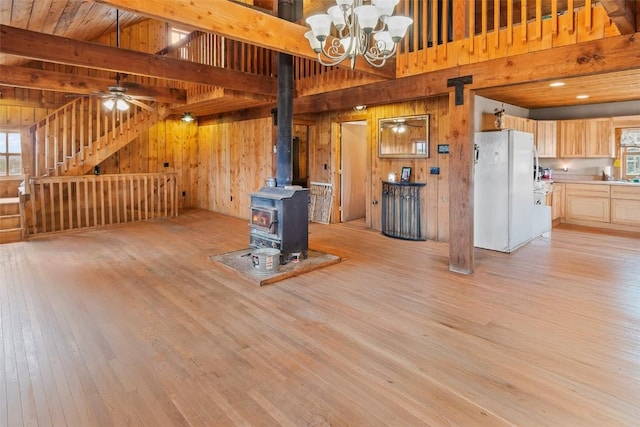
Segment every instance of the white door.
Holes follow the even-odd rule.
[[[360,122],[348,122],[341,125],[341,210],[341,221],[344,222],[364,218],[366,214],[366,195],[365,191],[366,173],[366,164],[367,130],[366,121]]]

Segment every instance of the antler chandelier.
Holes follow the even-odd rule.
[[[313,50],[317,53],[319,62],[326,66],[334,66],[348,58],[351,62],[351,69],[355,68],[356,56],[361,56],[370,64],[375,67],[382,67],[389,58],[393,57],[396,51],[398,42],[403,38],[409,26],[413,23],[413,19],[403,16],[392,16],[395,7],[400,0],[371,0],[371,5],[364,5],[362,0],[336,0],[336,5],[328,9],[327,13],[308,17],[306,21],[312,29],[305,34]],[[332,23],[334,28],[332,32]]]

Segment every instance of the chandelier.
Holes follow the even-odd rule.
[[[393,10],[400,0],[371,0],[371,5],[364,5],[362,0],[336,0],[336,5],[328,9],[327,13],[307,17],[306,22],[312,29],[304,34],[314,51],[318,56],[318,60],[322,65],[329,66],[337,65],[347,58],[351,61],[351,69],[355,68],[356,56],[361,56],[370,64],[375,67],[382,67],[389,58],[393,57],[396,51],[398,42],[403,38],[408,28],[414,22],[411,18],[400,16],[393,16]],[[332,23],[334,28],[332,32]]]

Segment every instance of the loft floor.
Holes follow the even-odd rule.
[[[310,248],[341,256],[340,263],[260,288],[211,261],[209,256],[244,248],[249,242],[247,221],[193,209],[177,218],[46,237],[0,246],[0,332],[3,344],[0,348],[0,425],[80,426],[135,425],[163,426],[286,425],[420,426],[427,425],[557,425],[606,426],[636,424],[640,414],[637,397],[640,393],[640,289],[639,236],[627,234],[609,235],[570,228],[554,229],[551,241],[537,240],[510,255],[476,250],[476,274],[465,276],[449,273],[447,244],[398,240],[348,224],[311,224]]]

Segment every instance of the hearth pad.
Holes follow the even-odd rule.
[[[257,274],[251,256],[252,249],[248,248],[241,250],[210,256],[213,261],[221,264],[237,272],[245,278],[256,285],[261,286],[273,283],[331,265],[341,262],[341,258],[337,256],[316,251],[309,249],[307,259],[301,259],[298,263],[290,262],[284,265],[280,265],[278,271],[270,274]]]

